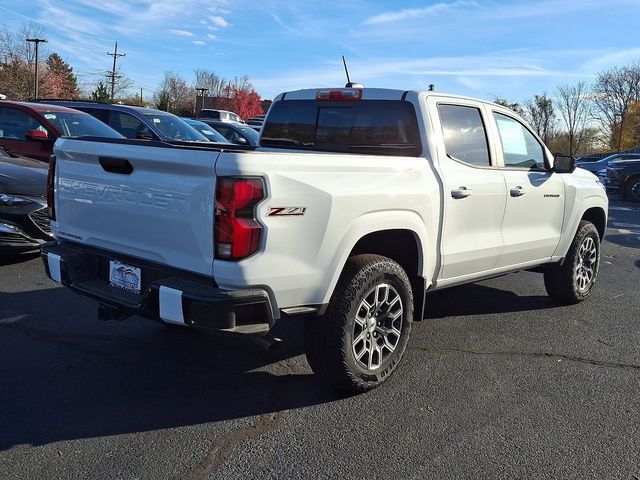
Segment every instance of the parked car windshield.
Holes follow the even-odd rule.
[[[186,120],[184,121],[197,130],[205,136],[212,142],[229,143],[226,138],[217,131],[212,127],[205,123],[194,120]]]
[[[147,113],[145,112],[144,114],[162,134],[171,139],[183,141],[209,141],[208,138],[190,126],[180,118],[170,114],[160,114],[153,112]]]
[[[418,156],[421,152],[421,145],[415,110],[412,104],[404,101],[374,100],[347,102],[318,102],[314,100],[286,100],[277,102],[273,105],[262,129],[261,146],[287,148],[352,153],[360,153],[405,156]]]
[[[57,112],[46,112],[42,113],[43,117],[56,127],[64,136],[74,137],[87,136],[93,136],[115,138],[122,138],[124,137],[107,125],[90,115],[85,113],[55,111]]]

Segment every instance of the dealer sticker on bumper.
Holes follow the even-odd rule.
[[[109,265],[109,281],[111,286],[121,288],[139,295],[141,289],[141,272],[140,268],[119,262],[120,261],[110,260]]]

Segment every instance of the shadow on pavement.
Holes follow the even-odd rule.
[[[32,252],[20,253],[12,254],[0,254],[0,266],[2,266],[20,263],[30,261],[36,258],[40,255],[40,251],[34,251]]]
[[[633,248],[640,248],[640,235],[636,234],[612,234],[607,232],[605,236],[605,241],[607,241],[624,247]]]
[[[317,381],[304,362],[291,360],[302,353],[302,321],[282,322],[274,333],[286,340],[276,353],[265,351],[244,339],[218,337],[166,326],[136,317],[122,322],[100,322],[96,317],[96,304],[61,288],[0,294],[0,451],[22,444],[42,444],[65,440],[162,429],[258,415],[334,401],[340,398]],[[8,318],[12,311],[28,313]]]
[[[468,284],[439,291],[428,294],[426,300],[426,318],[441,318],[470,315],[476,315],[537,310],[554,308],[558,306],[552,299],[545,295],[537,296],[521,296],[513,292],[499,289],[479,284]]]

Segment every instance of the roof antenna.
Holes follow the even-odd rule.
[[[435,85],[433,84],[429,84],[428,89],[428,91],[432,92],[435,91]]]
[[[363,85],[359,83],[353,82],[351,82],[345,57],[343,54],[342,58],[347,79],[347,83],[344,88],[363,88]]]

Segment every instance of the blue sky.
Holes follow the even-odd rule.
[[[281,91],[324,86],[343,86],[345,79],[340,56],[346,55],[352,79],[370,87],[424,89],[433,82],[438,90],[491,99],[501,97],[516,101],[544,92],[552,93],[557,85],[593,80],[597,72],[640,59],[640,39],[637,35],[640,12],[640,0],[532,0],[526,1],[486,0],[423,1],[307,0],[138,0],[134,2],[125,0],[0,0],[0,25],[12,29],[31,21],[43,24],[50,50],[60,53],[77,71],[82,83],[94,82],[110,66],[111,58],[106,55],[116,39],[127,57],[120,59],[123,71],[149,98],[166,70],[174,70],[191,82],[194,67],[208,68],[227,78],[247,74],[263,98],[271,98]]]

